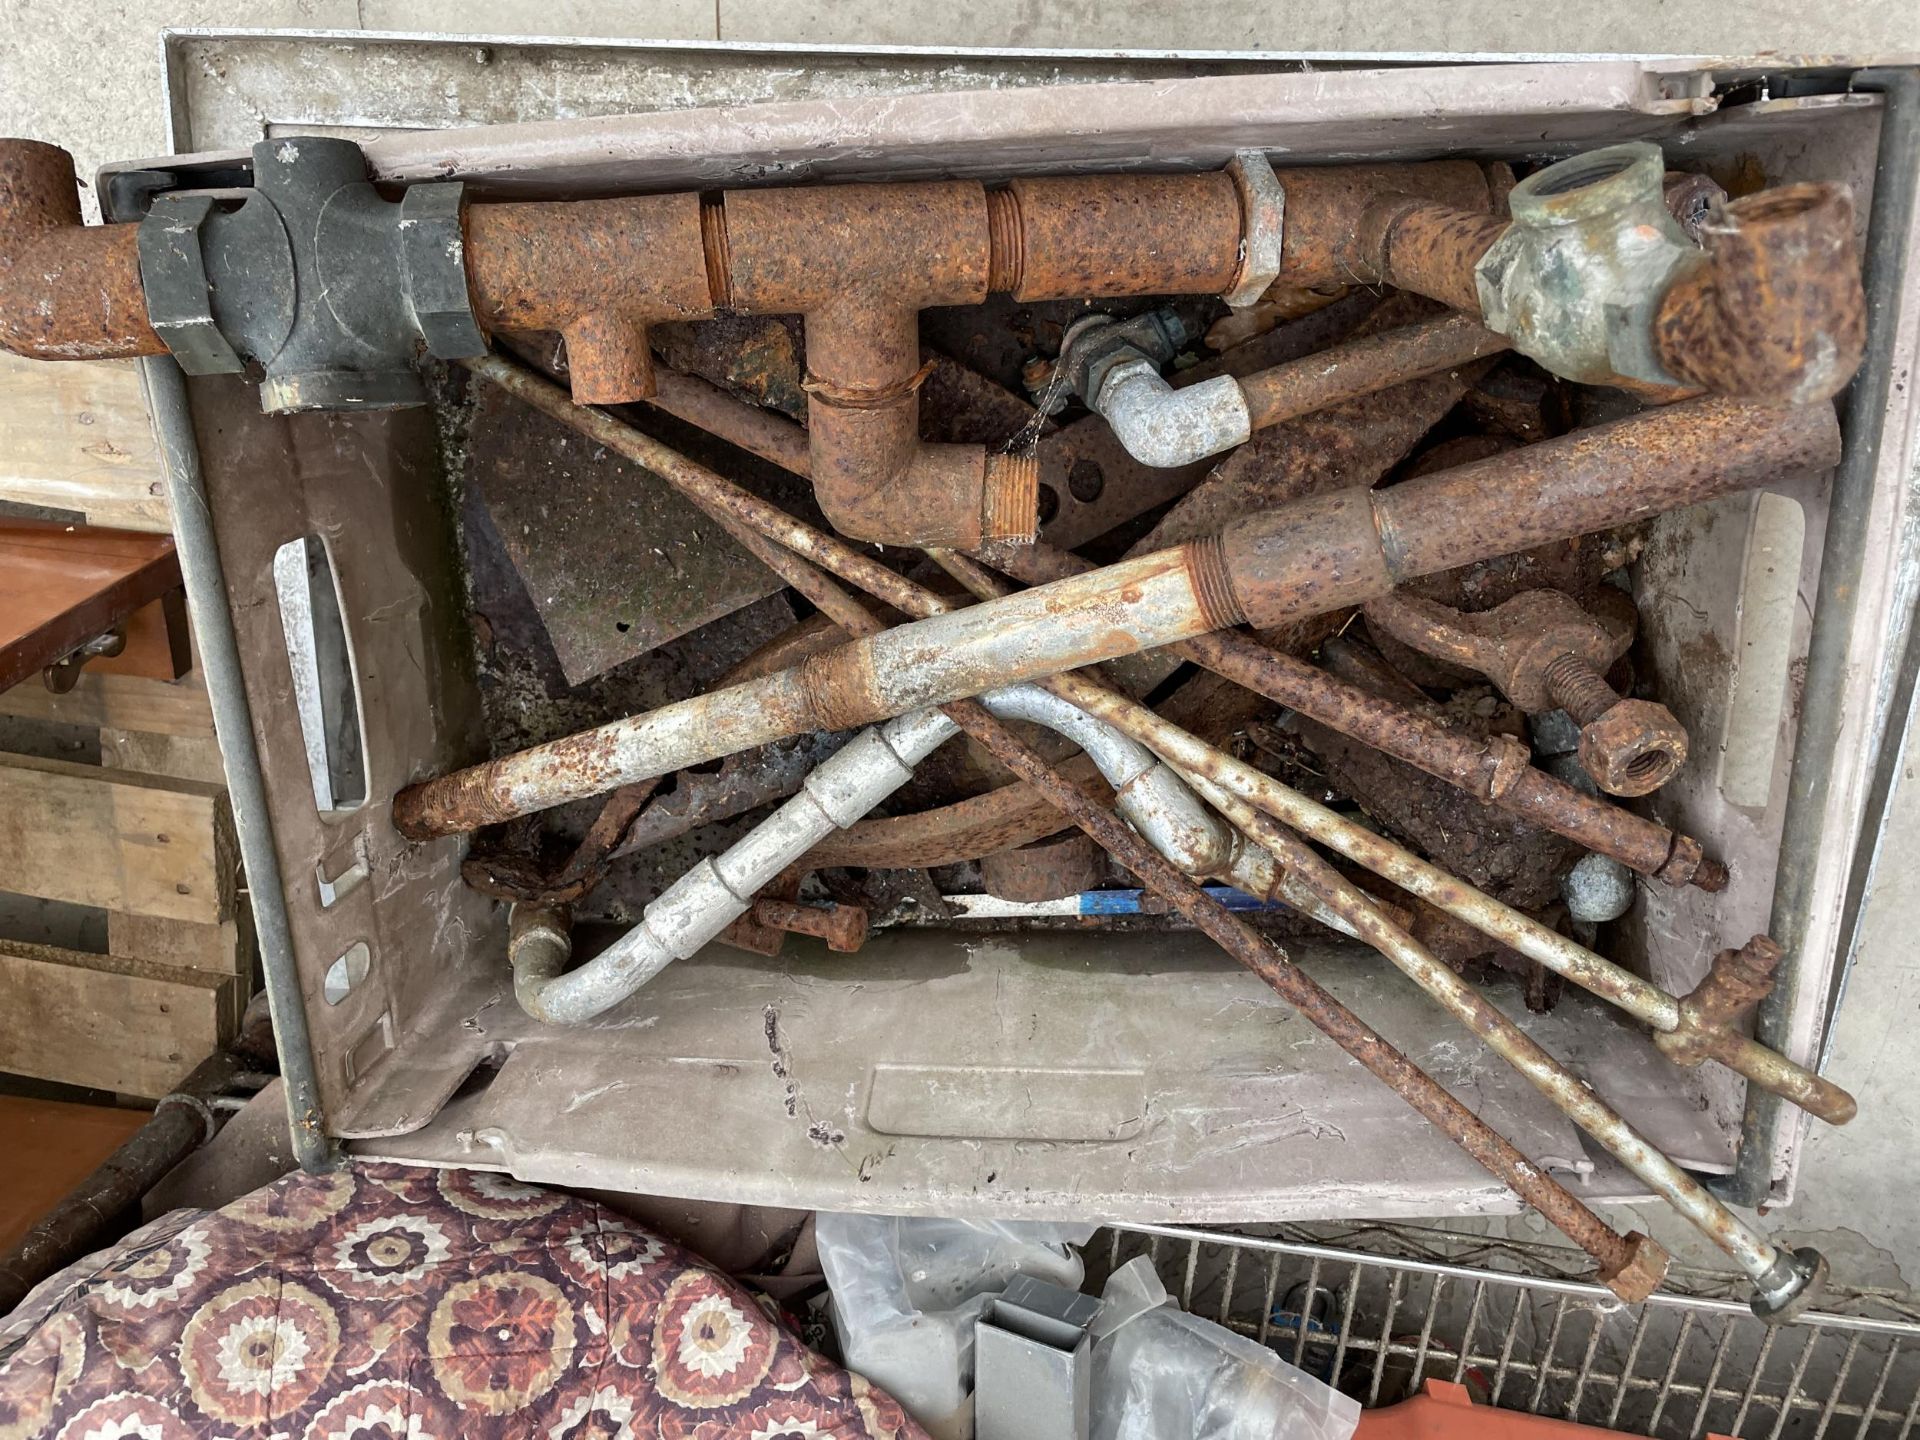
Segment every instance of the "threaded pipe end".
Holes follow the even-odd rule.
[[[731,308],[730,250],[724,201],[722,196],[702,197],[700,204],[700,230],[711,302],[718,310]]]
[[[409,785],[394,797],[391,814],[396,829],[410,840],[424,841],[450,834],[462,833],[515,818],[522,812],[499,794],[503,787],[497,784],[500,761],[488,761],[453,774]]]
[[[1019,455],[993,454],[987,455],[983,480],[982,540],[1030,543],[1035,539],[1038,528],[1040,469],[1037,452]]]
[[[1184,548],[1184,558],[1191,585],[1202,614],[1210,629],[1226,629],[1244,623],[1247,617],[1234,589],[1219,535],[1207,535],[1188,543]]]
[[[1008,188],[986,191],[989,247],[988,290],[997,293],[1016,293],[1024,279],[1024,236],[1020,203],[1016,193]]]
[[[1593,667],[1575,655],[1563,654],[1547,665],[1543,678],[1549,695],[1559,707],[1565,710],[1581,725],[1589,724],[1617,704],[1620,698]]]

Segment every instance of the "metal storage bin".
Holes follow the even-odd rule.
[[[390,825],[385,801],[405,783],[478,758],[474,694],[430,411],[263,417],[252,385],[221,376],[182,382],[162,360],[145,364],[174,467],[183,546],[242,828],[303,1156],[317,1164],[331,1139],[369,1156],[500,1169],[534,1181],[808,1207],[1198,1222],[1503,1212],[1514,1200],[1200,936],[1031,935],[1017,943],[922,930],[884,934],[853,958],[808,948],[774,962],[709,948],[586,1029],[544,1030],[521,1015],[508,988],[504,910],[460,882],[461,839],[409,844]],[[1671,156],[1776,182],[1818,177],[1852,184],[1863,226],[1879,223],[1873,177],[1886,97],[1847,81],[1854,69],[1621,60],[1449,65],[1223,59],[855,56],[759,57],[720,48],[365,42],[391,80],[377,105],[350,93],[356,57],[328,39],[178,34],[168,39],[175,144],[207,152],[164,164],[218,168],[261,132],[227,92],[268,71],[293,76],[266,113],[274,133],[351,126],[384,182],[460,177],[479,195],[568,196],[836,179],[1215,167],[1253,145],[1298,163],[1461,156],[1538,160],[1628,138],[1659,141]],[[1729,499],[1663,518],[1639,570],[1639,598],[1667,700],[1696,737],[1696,761],[1657,801],[1662,819],[1707,839],[1734,868],[1724,894],[1641,892],[1630,928],[1634,958],[1667,989],[1689,989],[1719,947],[1766,929],[1797,936],[1800,960],[1778,1016],[1778,1049],[1802,1062],[1817,1054],[1875,826],[1876,738],[1905,719],[1897,665],[1913,569],[1905,538],[1915,394],[1898,384],[1880,413],[1849,416],[1847,481]],[[1326,984],[1541,1164],[1583,1177],[1589,1200],[1627,1199],[1640,1187],[1374,955],[1329,945],[1296,948]],[[1515,1016],[1683,1165],[1728,1173],[1741,1146],[1743,1085],[1727,1071],[1674,1069],[1599,1001],[1573,990],[1553,1014]],[[310,759],[298,716],[328,662],[349,667],[356,706],[327,718],[358,733],[363,774]],[[1791,1196],[1799,1123],[1768,1113],[1746,1122],[1748,1166],[1777,1202]],[[1907,371],[1920,325],[1920,286],[1873,294],[1880,364]],[[288,644],[288,594],[321,611],[337,595],[345,649]],[[563,118],[440,129],[546,105]],[[194,524],[194,451],[211,525]],[[424,67],[446,82],[413,95],[405,78]],[[1904,255],[1914,238],[1880,226],[1882,249]],[[239,669],[224,666],[219,631],[230,618]]]

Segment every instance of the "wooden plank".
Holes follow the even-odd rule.
[[[148,1111],[4,1095],[0,1095],[0,1154],[6,1155],[8,1164],[0,1169],[0,1251],[14,1245],[56,1204],[151,1117]]]
[[[101,765],[116,769],[222,785],[226,780],[222,755],[213,735],[183,736],[113,727],[100,728]]]
[[[0,404],[6,415],[6,444],[0,448],[0,499],[79,512],[94,524],[163,533],[171,530],[159,450],[153,435],[134,361],[46,363],[0,353]]]
[[[0,939],[0,1071],[151,1098],[166,1094],[232,1034],[227,989],[234,979],[199,971]]]
[[[235,847],[224,787],[15,755],[0,755],[0,885],[9,891],[107,909],[210,924],[231,918],[235,888]]]
[[[0,714],[79,725],[92,729],[111,727],[166,735],[210,737],[214,734],[210,707],[199,672],[195,670],[173,683],[143,678],[83,671],[71,693],[56,696],[32,681],[0,692]]]

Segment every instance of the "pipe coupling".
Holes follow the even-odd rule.
[[[1475,266],[1476,285],[1486,325],[1512,340],[1515,348],[1557,375],[1583,383],[1604,384],[1626,379],[1669,387],[1681,384],[1657,358],[1653,324],[1669,285],[1705,260],[1667,206],[1664,191],[1665,162],[1658,146],[1637,141],[1590,152],[1545,168],[1515,186],[1509,198],[1512,222]]]
[[[237,373],[260,366],[262,408],[270,414],[310,410],[391,408],[425,403],[425,392],[414,364],[422,350],[446,360],[485,354],[488,345],[470,307],[465,270],[460,183],[415,185],[396,203],[378,195],[359,145],[340,139],[293,135],[253,146],[253,187],[235,207],[205,192],[157,196],[137,235],[141,278],[152,326],[188,374]]]

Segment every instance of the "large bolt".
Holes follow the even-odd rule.
[[[1571,596],[1550,589],[1521,592],[1486,613],[1468,614],[1401,591],[1366,604],[1368,625],[1431,657],[1481,672],[1529,715],[1564,708],[1581,728],[1578,750],[1581,765],[1602,790],[1619,796],[1639,796],[1658,788],[1684,764],[1688,743],[1685,731],[1668,709],[1655,703],[1621,698],[1605,681],[1601,671],[1629,648],[1636,618],[1628,597],[1608,589],[1594,600],[1599,613],[1590,613]]]
[[[1566,653],[1548,665],[1543,678],[1550,696],[1582,726],[1578,753],[1581,764],[1605,792],[1628,797],[1648,794],[1668,781],[1684,763],[1689,749],[1686,731],[1662,704],[1620,697],[1590,663]]]
[[[830,949],[839,953],[853,953],[861,948],[867,936],[870,917],[865,907],[831,902],[816,906],[783,899],[763,897],[755,901],[750,912],[754,922],[774,930],[803,934],[824,940]]]

